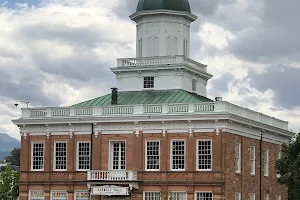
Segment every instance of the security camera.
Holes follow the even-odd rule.
[[[19,104],[17,103],[13,104],[17,107]]]

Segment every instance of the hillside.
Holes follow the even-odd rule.
[[[5,133],[0,133],[0,160],[1,160],[10,154],[10,153],[14,148],[19,147],[20,147],[20,141],[12,137]]]

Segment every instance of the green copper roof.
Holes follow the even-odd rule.
[[[191,13],[190,5],[189,4],[188,0],[139,0],[139,2],[137,8],[137,12],[148,10],[153,10],[164,9],[171,10],[182,11]]]
[[[211,102],[212,100],[202,96],[182,90],[178,89],[179,90],[164,90],[134,91],[130,91],[118,92],[118,105],[125,105],[148,104],[154,104],[175,103],[186,103],[207,102]],[[91,106],[102,106],[111,105],[111,94],[110,94],[95,98],[72,106],[80,107]]]

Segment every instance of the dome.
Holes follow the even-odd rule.
[[[189,4],[188,0],[139,0],[139,2],[137,8],[137,12],[139,12],[149,10],[154,10],[163,9],[179,11],[187,12],[191,13],[190,5]]]

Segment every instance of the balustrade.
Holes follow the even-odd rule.
[[[88,180],[94,181],[96,180],[117,181],[136,181],[137,179],[137,171],[131,171],[113,170],[109,171],[95,170],[91,170],[89,171],[88,172]]]

